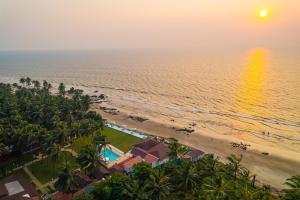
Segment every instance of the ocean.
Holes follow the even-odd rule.
[[[175,121],[183,127],[187,127],[192,123],[197,125],[199,129],[204,128],[218,134],[240,137],[249,135],[273,142],[277,145],[281,145],[282,141],[286,144],[291,144],[288,148],[294,151],[300,151],[300,61],[299,50],[281,49],[251,48],[253,49],[233,49],[179,50],[159,49],[145,50],[141,49],[127,50],[53,51],[20,51],[0,52],[0,82],[13,82],[18,81],[20,77],[28,76],[33,79],[50,81],[55,85],[62,82],[69,86],[79,87],[91,94],[96,90],[107,95],[111,101],[117,102],[121,108],[137,115],[151,117],[159,121]]]

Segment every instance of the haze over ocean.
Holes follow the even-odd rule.
[[[55,83],[63,82],[69,85],[80,87],[91,93],[95,90],[107,94],[112,101],[116,100],[125,108],[131,109],[131,104],[138,108],[139,115],[147,115],[166,121],[173,119],[184,127],[194,122],[218,134],[228,134],[238,137],[240,133],[257,137],[274,142],[278,145],[293,144],[287,147],[294,151],[300,151],[299,145],[300,141],[300,80],[298,76],[300,72],[300,59],[297,51],[289,49],[283,50],[274,49],[252,48],[253,49],[223,50],[170,50],[166,49],[138,50],[108,50],[86,51],[43,51],[39,52],[31,51],[22,52],[18,51],[0,52],[0,81],[10,82],[17,81],[20,77],[25,76],[41,80],[45,79]]]

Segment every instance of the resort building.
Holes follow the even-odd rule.
[[[39,194],[31,183],[26,179],[21,176],[17,175],[12,175],[0,180],[0,200],[40,200],[40,198]]]
[[[122,172],[131,173],[133,170],[133,166],[139,163],[144,162],[148,163],[153,168],[158,166],[169,161],[169,157],[168,157],[170,150],[167,144],[151,139],[145,139],[140,142],[134,145],[130,153],[132,155],[121,161],[122,162],[115,163],[109,167],[109,170],[110,174],[117,172]],[[200,150],[190,147],[188,147],[187,152],[181,157],[184,159],[188,159],[192,161],[196,161],[202,158],[204,154],[204,152]]]
[[[153,167],[156,167],[160,165],[169,161],[169,160],[168,156],[170,151],[167,145],[163,143],[161,143],[155,140],[151,139],[146,139],[141,142],[137,144],[134,145],[132,150],[131,152],[133,156],[140,156],[142,159]]]
[[[133,157],[127,160],[123,163],[121,165],[125,172],[130,173],[133,171],[133,166],[136,164],[143,162],[143,160],[140,156],[136,156],[134,157]]]
[[[204,152],[200,150],[190,147],[188,147],[188,152],[185,154],[184,154],[182,158],[184,159],[188,159],[192,161],[196,161],[201,159],[204,155]]]

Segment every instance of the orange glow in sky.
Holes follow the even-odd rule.
[[[258,46],[270,47],[293,46],[300,46],[300,14],[299,10],[300,0],[224,0],[220,1],[204,0],[199,1],[193,0],[188,1],[172,0],[129,0],[125,1],[73,0],[47,0],[43,1],[29,0],[24,1],[16,0],[0,0],[0,50],[45,49],[81,49],[126,48],[201,48],[243,46],[252,48]]]

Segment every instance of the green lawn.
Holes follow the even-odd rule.
[[[27,179],[30,180],[32,179],[28,176],[28,175],[23,168],[19,170],[18,170],[12,173],[15,174],[22,176]]]
[[[63,164],[67,161],[66,160],[70,163],[72,169],[80,168],[76,162],[76,158],[71,155],[71,153],[67,152],[61,152],[60,158],[58,162],[56,163],[53,162],[49,157],[38,162],[34,163],[28,167],[31,172],[37,177],[42,184],[44,184],[58,177],[59,173],[62,168]]]
[[[0,169],[3,170],[11,170],[16,168],[22,166],[27,163],[34,160],[33,156],[28,154],[27,155],[23,155],[19,157],[12,157],[8,159],[10,160],[5,161],[2,163],[0,163]]]
[[[110,143],[111,144],[116,147],[125,152],[129,151],[132,147],[132,146],[142,140],[139,138],[111,128],[107,127],[105,127],[103,131],[103,134],[108,137],[107,138]],[[80,152],[80,149],[84,146],[91,143],[92,141],[92,136],[90,135],[86,136],[83,136],[75,140],[72,145],[72,149],[77,152]]]

